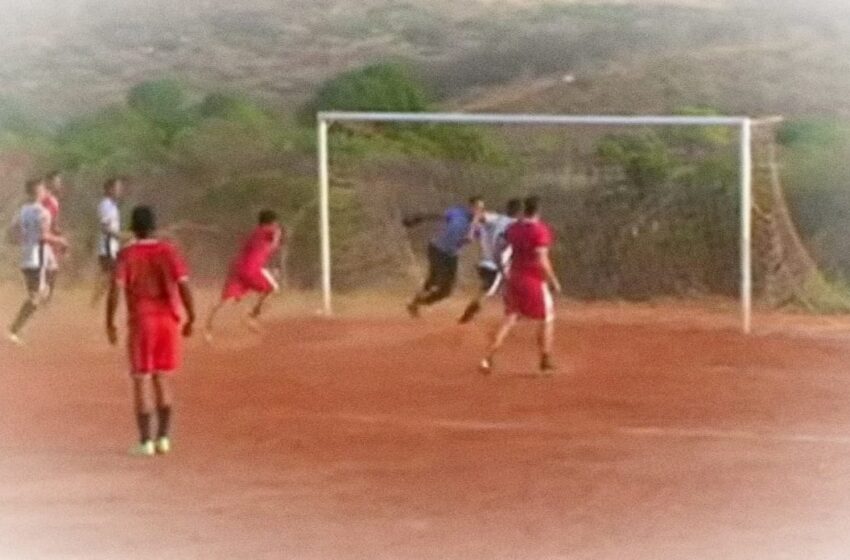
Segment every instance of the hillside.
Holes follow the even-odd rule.
[[[51,123],[119,101],[129,87],[147,79],[172,76],[199,90],[214,88],[241,91],[285,110],[303,101],[324,78],[377,59],[400,58],[416,65],[439,99],[487,95],[490,88],[573,72],[580,78],[572,88],[557,87],[527,109],[608,112],[652,111],[685,104],[708,103],[732,112],[850,114],[850,82],[845,53],[850,34],[834,13],[839,7],[806,7],[804,2],[772,2],[769,12],[755,2],[673,0],[648,2],[546,2],[531,0],[469,2],[364,0],[355,4],[341,0],[243,0],[237,3],[218,0],[155,1],[142,3],[125,0],[44,0],[35,3],[12,0],[0,25],[0,97],[8,104]]]

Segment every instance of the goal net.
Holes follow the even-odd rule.
[[[754,295],[777,306],[802,294],[802,288],[818,272],[797,234],[784,200],[775,161],[772,122],[712,115],[638,116],[630,117],[473,114],[324,112],[318,115],[319,192],[317,197],[320,251],[317,274],[326,313],[331,313],[334,292],[399,280],[415,286],[429,232],[408,232],[400,224],[406,213],[437,212],[472,195],[483,194],[490,209],[499,210],[510,196],[541,195],[545,216],[556,230],[555,265],[568,296],[587,300],[610,299],[643,300],[666,296],[689,297],[722,296],[739,300],[742,330],[749,333]]]

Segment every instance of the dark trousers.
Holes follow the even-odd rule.
[[[454,288],[456,281],[458,265],[458,257],[444,252],[432,245],[428,246],[429,273],[423,289],[425,295],[419,298],[418,303],[425,305],[429,305],[444,299],[450,295]]]

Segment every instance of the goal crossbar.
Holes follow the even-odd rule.
[[[740,196],[741,203],[740,218],[740,300],[742,331],[750,334],[752,321],[752,224],[751,220],[752,198],[752,118],[744,116],[706,116],[662,115],[640,116],[592,115],[499,114],[473,113],[418,113],[322,111],[317,113],[319,192],[319,221],[320,231],[323,310],[327,315],[332,313],[332,288],[329,202],[330,194],[328,130],[333,122],[378,122],[511,125],[582,125],[605,126],[724,126],[737,128],[739,132]]]

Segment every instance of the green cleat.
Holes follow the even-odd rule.
[[[150,440],[137,444],[130,449],[129,454],[136,457],[153,457],[156,453],[156,448],[154,442]]]
[[[155,446],[156,454],[163,455],[168,454],[171,450],[171,443],[169,437],[161,437],[156,440]]]

